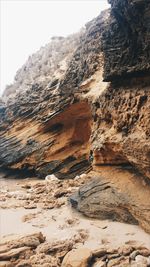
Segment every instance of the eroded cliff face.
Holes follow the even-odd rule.
[[[27,104],[21,105],[22,109],[14,105],[10,108],[6,110],[5,116],[8,118],[3,125],[0,142],[1,144],[0,148],[1,152],[1,166],[16,169],[30,170],[44,178],[48,174],[53,173],[57,173],[57,176],[61,178],[69,178],[73,177],[89,168],[88,157],[90,147],[89,144],[89,140],[91,132],[91,116],[90,107],[87,102],[81,102],[73,103],[70,105],[69,98],[62,101],[57,92],[52,101],[52,96],[51,96],[49,105],[47,100],[40,102],[40,99],[33,100],[33,94],[26,98]],[[41,89],[38,88],[36,93],[40,95]],[[15,113],[15,121],[13,118]]]
[[[140,184],[139,199],[143,199],[144,185],[149,193],[149,182],[146,178],[150,178],[150,87],[149,68],[150,52],[149,45],[150,21],[149,17],[150,9],[149,1],[139,1],[111,0],[111,10],[104,11],[101,15],[86,25],[86,29],[82,33],[77,41],[71,42],[70,49],[61,49],[60,63],[57,69],[55,64],[50,64],[49,76],[44,79],[44,74],[38,76],[34,83],[25,90],[18,92],[14,98],[9,98],[6,105],[0,102],[0,119],[1,123],[0,134],[0,166],[5,168],[27,170],[34,172],[43,178],[48,174],[55,173],[58,178],[73,178],[77,175],[89,171],[92,165],[95,172],[99,173],[99,169],[101,165],[133,166],[140,174],[131,179],[135,180],[140,178]],[[136,202],[136,198],[131,197],[137,187],[133,181],[134,186],[126,199],[127,191],[123,192],[121,184],[112,189],[112,184],[107,186],[109,193],[105,194],[105,186],[100,185],[96,191],[98,198],[96,214],[102,214],[101,201],[105,198],[106,206],[115,207],[109,212],[116,215],[117,220],[139,223],[149,232],[150,213],[149,215],[150,204],[148,200],[145,207]],[[80,205],[86,210],[86,202],[90,205],[90,216],[95,216],[95,209],[91,208],[96,204],[84,194],[84,205]],[[18,73],[18,81],[23,80],[26,64],[22,71]],[[115,204],[110,203],[110,196],[111,192],[114,197]],[[89,160],[90,150],[93,150],[93,162]],[[111,183],[117,183],[109,171]],[[128,186],[130,179],[124,181],[124,187]],[[56,54],[54,50],[54,58],[51,62],[55,62]],[[123,201],[119,200],[121,192],[123,196]],[[93,185],[89,185],[94,195],[93,189]],[[69,51],[63,55],[62,55],[62,51]],[[118,210],[122,214],[118,217]],[[67,41],[62,40],[66,46]],[[34,58],[39,58],[38,53]],[[132,201],[135,201],[135,208]],[[107,218],[108,213],[103,217]],[[62,62],[64,67],[62,72]],[[35,67],[33,65],[33,74]],[[82,212],[83,208],[79,208]]]
[[[90,144],[89,140],[91,135],[92,121],[92,117],[91,106],[87,99],[84,92],[89,93],[90,87],[86,91],[87,83],[86,79],[90,79],[88,83],[91,85],[91,82],[97,84],[102,81],[102,64],[103,62],[101,50],[101,36],[102,30],[99,31],[100,25],[105,23],[105,18],[107,11],[104,15],[100,16],[87,25],[85,33],[81,35],[79,45],[70,61],[66,57],[66,53],[63,59],[67,67],[61,72],[59,67],[56,73],[61,73],[58,80],[54,72],[47,84],[36,81],[31,87],[26,90],[20,89],[14,98],[10,97],[7,102],[7,106],[3,111],[1,118],[1,136],[0,143],[1,154],[0,163],[2,167],[6,167],[14,169],[28,169],[44,178],[46,174],[54,173],[60,178],[72,178],[79,174],[89,170],[90,166],[89,158],[90,150]],[[54,67],[52,63],[50,71],[51,73]],[[98,78],[99,73],[101,76],[100,82]],[[21,78],[24,77],[21,70]],[[38,55],[33,57],[38,59]]]
[[[102,40],[102,44],[104,55],[104,80],[112,82],[108,88],[98,99],[95,105],[95,121],[94,132],[92,138],[92,142],[95,152],[95,164],[97,165],[102,163],[107,164],[112,164],[129,163],[136,167],[143,174],[150,178],[150,89],[149,66],[150,52],[150,19],[149,15],[150,9],[150,1],[127,1],[111,0],[111,13],[107,21],[106,28],[103,32]]]
[[[138,76],[147,74],[150,70],[150,65],[149,61],[150,53],[150,20],[149,16],[150,8],[150,0],[144,0],[109,0],[111,7],[111,15],[108,21],[108,25],[104,33],[103,40],[103,44],[105,59],[105,64],[104,79],[108,81],[113,80],[120,77]]]
[[[150,86],[149,88],[150,81],[148,76],[143,78],[139,78],[127,80],[122,80],[121,85],[113,84],[104,94],[99,97],[99,101],[97,101],[97,107],[95,107],[96,121],[93,126],[95,130],[92,137],[92,141],[95,157],[95,165],[104,164],[131,164],[137,168],[142,173],[146,176],[150,177],[150,124]]]

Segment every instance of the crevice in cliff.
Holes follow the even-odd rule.
[[[102,166],[126,166],[130,165],[129,161],[128,160],[125,155],[124,155],[120,146],[116,144],[106,143],[101,146],[102,147],[96,148],[94,149],[93,154],[94,159],[93,162],[93,167]]]
[[[6,177],[14,178],[15,176],[15,179],[18,179],[31,178],[36,176],[35,170],[33,169],[24,168],[20,169],[14,169],[7,167],[4,167],[0,168],[0,173],[3,173],[3,176]]]

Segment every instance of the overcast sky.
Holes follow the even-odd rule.
[[[90,20],[98,15],[103,10],[109,7],[106,0],[0,0],[0,7],[1,15],[0,13],[1,36],[0,40],[1,44],[0,49],[0,87],[0,95],[7,84],[12,83],[16,72],[25,62],[27,60],[28,56],[35,52],[42,46],[49,42],[52,36],[64,36],[76,32]]]

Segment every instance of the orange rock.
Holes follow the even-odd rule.
[[[92,252],[87,248],[80,248],[78,249],[74,249],[67,253],[67,254],[64,258],[62,263],[62,267],[88,267],[88,264],[90,260],[92,257]]]

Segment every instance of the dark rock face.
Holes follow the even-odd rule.
[[[107,24],[107,19],[109,15],[109,10],[106,10],[101,13],[98,17],[94,19],[90,22],[86,24],[86,29],[85,33],[81,36],[80,43],[71,60],[67,70],[63,81],[62,82],[62,88],[68,88],[69,90],[72,88],[79,88],[80,84],[85,80],[92,76],[96,71],[100,69],[100,66],[102,69],[103,63],[102,49],[101,40],[102,34]]]
[[[138,224],[146,231],[150,234],[150,214],[149,210],[150,206],[149,196],[150,192],[150,187],[145,185],[144,180],[142,180],[140,175],[133,170],[123,167],[119,168],[115,166],[104,166],[98,171],[94,171],[90,173],[91,181],[87,185],[83,185],[79,190],[70,197],[70,201],[72,206],[84,214],[89,217],[97,218],[103,220],[110,220],[129,223],[134,224]]]
[[[90,126],[91,116],[89,104],[85,102],[75,103],[70,106],[69,103],[70,98],[66,98],[64,102],[59,103],[59,97],[57,94],[58,105],[56,105],[54,110],[53,102],[47,106],[47,102],[43,101],[41,104],[41,109],[39,109],[38,102],[38,97],[32,106],[32,95],[30,95],[29,102],[25,105],[18,106],[12,105],[11,109],[6,109],[5,120],[7,117],[5,128],[1,131],[0,146],[0,163],[1,167],[8,167],[14,169],[19,169],[35,171],[40,176],[44,178],[47,174],[55,173],[60,178],[71,178],[89,169],[90,165],[88,159],[89,148],[88,143],[91,131]],[[10,111],[12,112],[10,117],[8,116]],[[87,132],[83,132],[85,128]],[[29,105],[30,111],[28,108]]]
[[[104,80],[111,81],[121,76],[137,76],[142,75],[146,73],[150,73],[150,0],[129,0],[131,1],[123,0],[110,0],[111,6],[111,15],[108,21],[108,24],[103,34],[103,49],[105,57],[105,63]]]
[[[6,104],[5,105],[4,101],[2,101],[1,97],[0,99],[0,130],[3,129],[2,122],[3,124],[4,115],[5,117]]]
[[[126,222],[134,224],[138,223],[136,219],[137,218],[134,218],[129,210],[129,205],[131,205],[130,201],[127,196],[123,194],[118,192],[114,187],[103,178],[99,179],[97,179],[94,181],[84,186],[79,189],[78,193],[74,194],[70,199],[70,201],[73,207],[75,207],[80,211],[86,215],[90,217],[93,217],[98,218],[103,220],[105,219],[109,219],[115,221]]]

